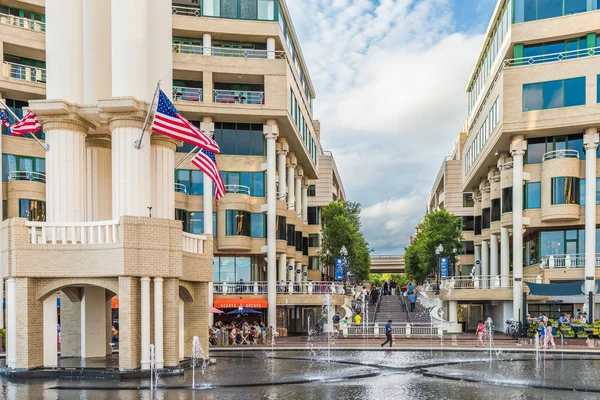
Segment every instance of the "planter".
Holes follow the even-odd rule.
[[[586,332],[592,332],[596,329],[594,328],[584,328],[583,330]]]
[[[584,324],[578,324],[572,323],[571,326],[572,327],[576,328],[583,327],[586,325]]]
[[[560,331],[567,332],[572,331],[572,328],[570,327],[565,327],[560,329],[562,330]]]

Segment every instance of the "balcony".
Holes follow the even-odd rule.
[[[172,5],[172,14],[177,15],[189,16],[196,17],[201,17],[201,10],[200,6],[195,7],[191,7],[178,5]]]
[[[585,254],[554,254],[556,255],[542,256],[541,259],[540,267],[548,269],[561,268],[585,268]],[[600,268],[600,254],[596,254],[595,261],[595,266]]]
[[[184,232],[182,232],[183,246],[183,252],[198,254],[204,254],[204,243],[207,239],[206,236],[201,235],[197,235]]]
[[[250,195],[250,189],[248,186],[238,185],[225,185],[225,193],[228,194],[237,194]]]
[[[116,243],[119,241],[118,234],[118,229],[119,221],[116,220],[112,221],[106,221],[84,222],[62,223],[34,222],[29,221],[24,223],[28,229],[29,243],[34,245],[47,244],[79,245],[86,244]]]
[[[190,101],[199,102],[203,101],[203,89],[201,88],[188,87],[174,86],[172,91],[173,95],[173,99],[176,101]]]
[[[45,32],[45,23],[43,22],[6,14],[0,13],[0,24],[13,26],[23,28],[29,30],[40,32]]]
[[[579,158],[579,152],[576,150],[569,150],[565,149],[563,150],[558,150],[547,152],[543,155],[542,160],[543,161],[555,159],[572,158],[580,159]]]
[[[42,172],[22,171],[9,171],[8,174],[8,181],[30,181],[35,182],[46,183],[46,174]]]
[[[596,47],[588,48],[555,53],[532,56],[505,60],[503,64],[503,68],[525,66],[544,63],[555,62],[559,62],[567,60],[571,60],[580,58],[600,55],[600,46]]]
[[[285,51],[270,51],[258,49],[239,49],[233,48],[207,47],[196,45],[174,43],[172,45],[172,50],[174,53],[185,54],[189,54],[224,57],[243,58],[272,59],[285,59],[286,55]]]
[[[264,104],[264,91],[246,91],[224,90],[214,90],[214,103],[237,104],[254,104],[259,105]]]
[[[277,281],[277,294],[296,294],[300,295],[313,294],[344,294],[343,284],[335,282],[325,282],[321,283],[309,282],[286,282],[284,285]],[[213,290],[215,294],[229,295],[233,294],[266,295],[268,291],[268,282],[264,281],[241,282],[213,282]]]
[[[37,67],[33,67],[25,65],[8,62],[4,61],[4,76],[10,78],[33,82],[46,83],[46,69]]]
[[[177,192],[187,194],[187,189],[186,185],[179,183],[174,183],[174,188],[175,192]]]

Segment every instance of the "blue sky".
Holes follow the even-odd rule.
[[[321,121],[321,137],[325,150],[333,151],[349,199],[363,204],[363,231],[376,254],[402,254],[416,224],[424,212],[431,187],[444,157],[449,153],[466,119],[466,95],[464,90],[496,2],[492,0],[287,0],[293,20],[317,95],[315,102],[315,118]]]

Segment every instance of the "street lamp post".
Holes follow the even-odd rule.
[[[438,295],[440,294],[440,285],[441,265],[441,261],[440,263],[442,253],[444,249],[442,244],[440,244],[436,249],[435,251],[437,256],[438,265],[437,284],[435,294]]]

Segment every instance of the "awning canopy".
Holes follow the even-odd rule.
[[[530,289],[530,295],[543,296],[578,296],[585,295],[585,281],[576,281],[578,282],[561,283],[541,284],[525,282]],[[598,287],[596,287],[596,291],[598,294]]]
[[[222,298],[218,298],[214,299],[214,307],[222,309],[232,309],[240,307],[253,308],[268,308],[268,300],[265,298],[239,298],[233,297],[231,298],[226,297]]]

